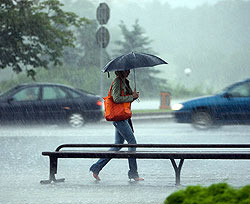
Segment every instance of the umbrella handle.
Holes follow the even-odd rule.
[[[136,79],[135,74],[136,76],[135,71],[135,69],[133,69],[134,73],[134,86],[136,91]]]
[[[135,71],[136,73],[135,69],[133,69],[134,71],[134,86],[135,88],[134,88],[136,92],[136,80],[135,74],[136,76]],[[140,100],[138,97],[136,100],[139,104]]]

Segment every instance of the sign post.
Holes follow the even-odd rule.
[[[100,3],[97,9],[96,13],[96,17],[98,21],[101,26],[99,28],[96,33],[96,39],[98,44],[100,48],[100,69],[104,68],[103,67],[103,49],[107,47],[108,43],[109,43],[110,37],[108,29],[104,26],[102,25],[107,24],[107,23],[110,17],[110,10],[107,4],[105,3]],[[100,96],[103,97],[103,76],[101,72],[100,79]]]

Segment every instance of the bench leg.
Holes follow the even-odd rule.
[[[176,184],[177,186],[180,185],[180,175],[182,166],[184,162],[184,159],[180,159],[180,161],[178,165],[178,167],[174,159],[170,159],[172,164],[175,171],[176,179]]]
[[[56,183],[57,182],[64,182],[65,180],[64,178],[60,179],[56,179],[55,175],[57,172],[57,170],[58,158],[50,156],[49,158],[50,162],[50,167],[49,180],[43,180],[39,182],[42,184],[50,184],[52,181]]]

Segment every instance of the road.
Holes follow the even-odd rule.
[[[67,178],[65,183],[46,185],[40,185],[39,181],[48,178],[48,158],[41,155],[41,151],[53,151],[59,145],[65,143],[113,143],[114,137],[114,129],[111,123],[104,122],[99,124],[89,124],[81,129],[73,129],[61,128],[54,126],[32,127],[19,128],[11,127],[2,127],[0,131],[0,160],[1,164],[0,173],[0,203],[31,204],[70,204],[85,204],[100,203],[104,204],[108,203],[137,204],[145,203],[152,204],[158,204],[163,203],[166,197],[173,192],[189,185],[209,185],[213,183],[226,182],[234,186],[241,186],[249,184],[250,178],[249,170],[250,166],[250,161],[185,160],[181,175],[181,186],[176,188],[175,184],[174,171],[169,160],[138,160],[138,164],[140,176],[144,177],[145,181],[137,183],[128,181],[127,176],[128,163],[124,160],[112,160],[103,170],[100,175],[102,180],[98,183],[95,183],[89,171],[89,166],[97,160],[93,159],[68,159],[59,161],[58,178]],[[188,125],[184,124],[177,124],[170,119],[159,119],[150,120],[134,120],[135,133],[138,143],[222,143],[249,143],[250,139],[250,126],[225,126],[220,129],[202,132],[195,130]]]

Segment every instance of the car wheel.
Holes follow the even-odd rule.
[[[213,124],[213,122],[212,118],[210,114],[204,111],[201,111],[193,113],[192,118],[192,124],[194,128],[201,130],[206,130],[211,128]]]
[[[79,128],[83,126],[84,126],[85,122],[85,120],[82,114],[78,113],[72,113],[68,118],[68,122],[69,126],[75,128]]]

